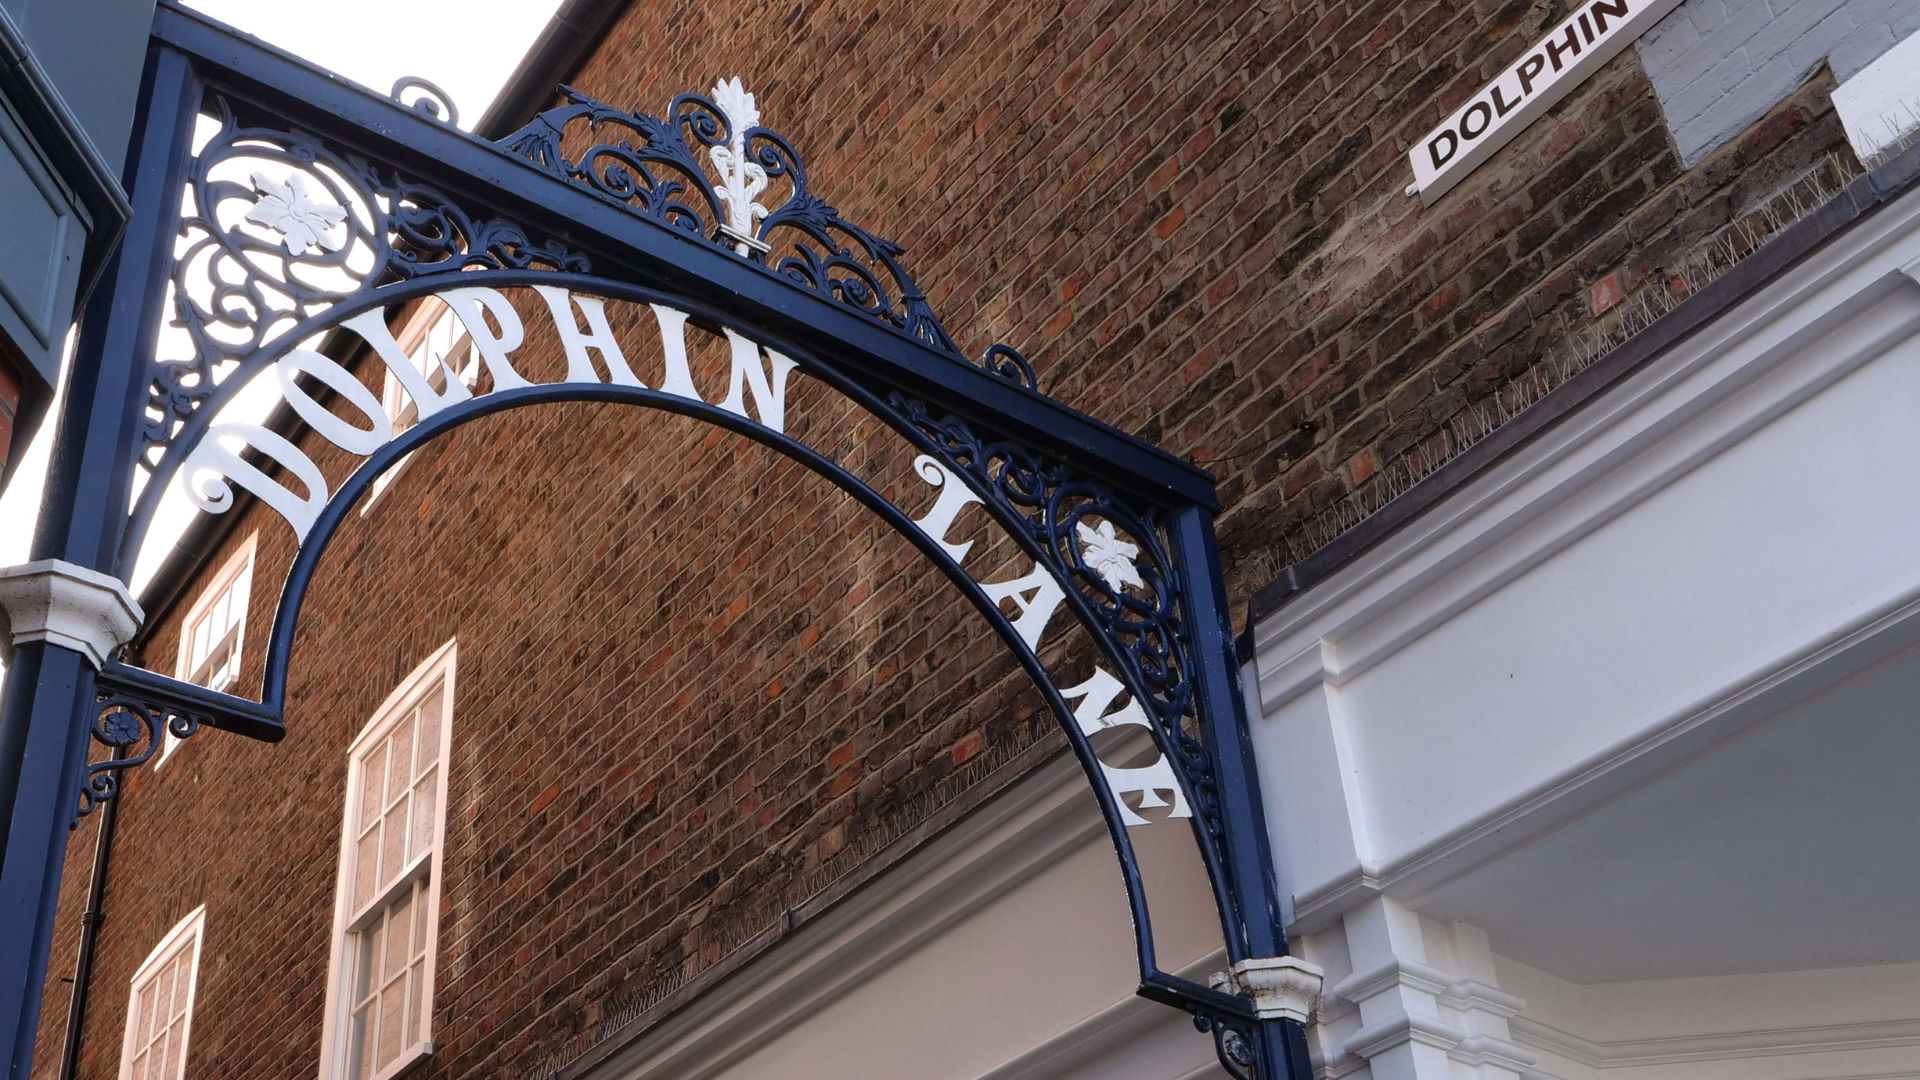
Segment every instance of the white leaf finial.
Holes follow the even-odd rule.
[[[760,116],[753,95],[746,91],[739,78],[720,80],[713,89],[713,100],[729,122],[729,145],[709,147],[709,159],[721,178],[715,193],[727,211],[727,220],[719,224],[719,232],[733,243],[737,253],[745,257],[755,250],[765,252],[771,249],[754,236],[756,223],[767,215],[769,209],[754,200],[769,185],[766,170],[749,158],[746,132],[759,124]]]

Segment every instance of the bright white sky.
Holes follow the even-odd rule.
[[[444,88],[459,111],[461,127],[472,128],[557,8],[559,0],[329,0],[321,6],[294,0],[185,0],[190,6],[384,94],[401,76],[416,75]],[[0,567],[28,560],[57,411],[57,403],[21,461],[16,476],[0,498]],[[154,568],[153,554],[165,552],[196,512],[183,499],[171,497],[155,522],[133,584],[136,595]]]

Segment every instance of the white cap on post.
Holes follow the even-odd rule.
[[[1212,980],[1215,988],[1238,993],[1252,1001],[1256,1016],[1261,1020],[1286,1019],[1306,1024],[1321,1000],[1324,975],[1322,969],[1297,957],[1248,958],[1235,964],[1231,972],[1218,974]]]
[[[145,616],[124,583],[109,575],[60,560],[45,560],[0,569],[0,648],[10,664],[15,646],[38,640],[84,654],[97,671],[139,628]]]

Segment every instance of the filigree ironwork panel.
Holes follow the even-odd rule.
[[[1213,862],[1221,858],[1224,835],[1219,796],[1209,749],[1197,732],[1193,641],[1181,607],[1180,571],[1168,544],[1164,510],[1140,505],[1015,441],[985,435],[970,421],[894,390],[885,400],[904,420],[937,442],[951,466],[969,476],[983,496],[1021,522],[1049,569],[1066,584],[1090,628],[1118,654],[1114,658],[1143,692],[1154,730],[1186,787]]]
[[[735,79],[718,82],[711,96],[685,93],[673,98],[663,116],[619,109],[565,86],[566,104],[548,110],[499,142],[505,149],[557,177],[587,187],[632,212],[732,252],[952,358],[965,360],[920,288],[901,263],[902,246],[853,223],[811,189],[805,164],[786,138],[761,125],[754,96]],[[978,363],[986,369],[1030,388],[1036,386],[1033,368],[1016,350],[1002,344],[992,346]],[[772,207],[760,200],[776,190],[785,196]]]
[[[173,702],[158,701],[103,679],[96,686],[98,710],[89,730],[93,741],[109,749],[109,758],[88,764],[72,826],[105,802],[117,796],[123,772],[145,764],[164,748],[166,737],[183,740],[190,737],[209,721],[206,716]]]
[[[148,462],[172,443],[180,424],[215,393],[228,365],[253,354],[302,322],[345,299],[381,285],[472,268],[590,271],[587,258],[554,241],[536,241],[516,221],[473,214],[433,187],[356,155],[338,153],[315,138],[277,129],[243,125],[224,99],[211,100],[216,129],[194,156],[172,278],[172,321],[190,342],[186,358],[156,359],[141,449]]]

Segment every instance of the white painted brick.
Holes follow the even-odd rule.
[[[1661,103],[1685,163],[1690,166],[1739,133],[1793,89],[1823,60],[1829,60],[1841,79],[1860,69],[1907,35],[1920,31],[1920,0],[1687,0],[1636,44],[1636,51]]]
[[[1725,58],[1708,73],[1708,78],[1724,92],[1730,90],[1746,80],[1753,73],[1753,66],[1745,49],[1740,49]]]
[[[1770,21],[1748,39],[1745,45],[1756,66],[1760,67],[1779,57],[1783,57],[1810,34],[1817,33],[1821,23],[1839,13],[1845,4],[1825,0],[1799,0],[1793,3],[1783,3]],[[1851,21],[1842,24],[1850,29]]]
[[[1731,14],[1724,0],[1701,0],[1701,2],[1689,6],[1688,15],[1696,30],[1701,33],[1710,33],[1729,21]]]
[[[1709,75],[1703,75],[1692,84],[1680,91],[1668,100],[1663,100],[1662,105],[1679,142],[1679,133],[1716,103],[1726,96],[1727,90]]]
[[[1747,82],[1733,92],[1723,95],[1674,134],[1684,160],[1691,162],[1699,160],[1725,141],[1724,132],[1740,132],[1764,115],[1770,107],[1792,84],[1784,88],[1768,84],[1772,81],[1765,75],[1757,74]]]
[[[1860,27],[1830,51],[1829,58],[1837,79],[1844,80],[1852,76],[1888,50],[1897,40],[1889,27],[1881,23]]]
[[[1809,72],[1844,42],[1855,35],[1858,29],[1847,11],[1841,10],[1833,13],[1805,33],[1796,37],[1786,54],[1789,68],[1797,73]],[[1885,44],[1892,45],[1890,33]]]

